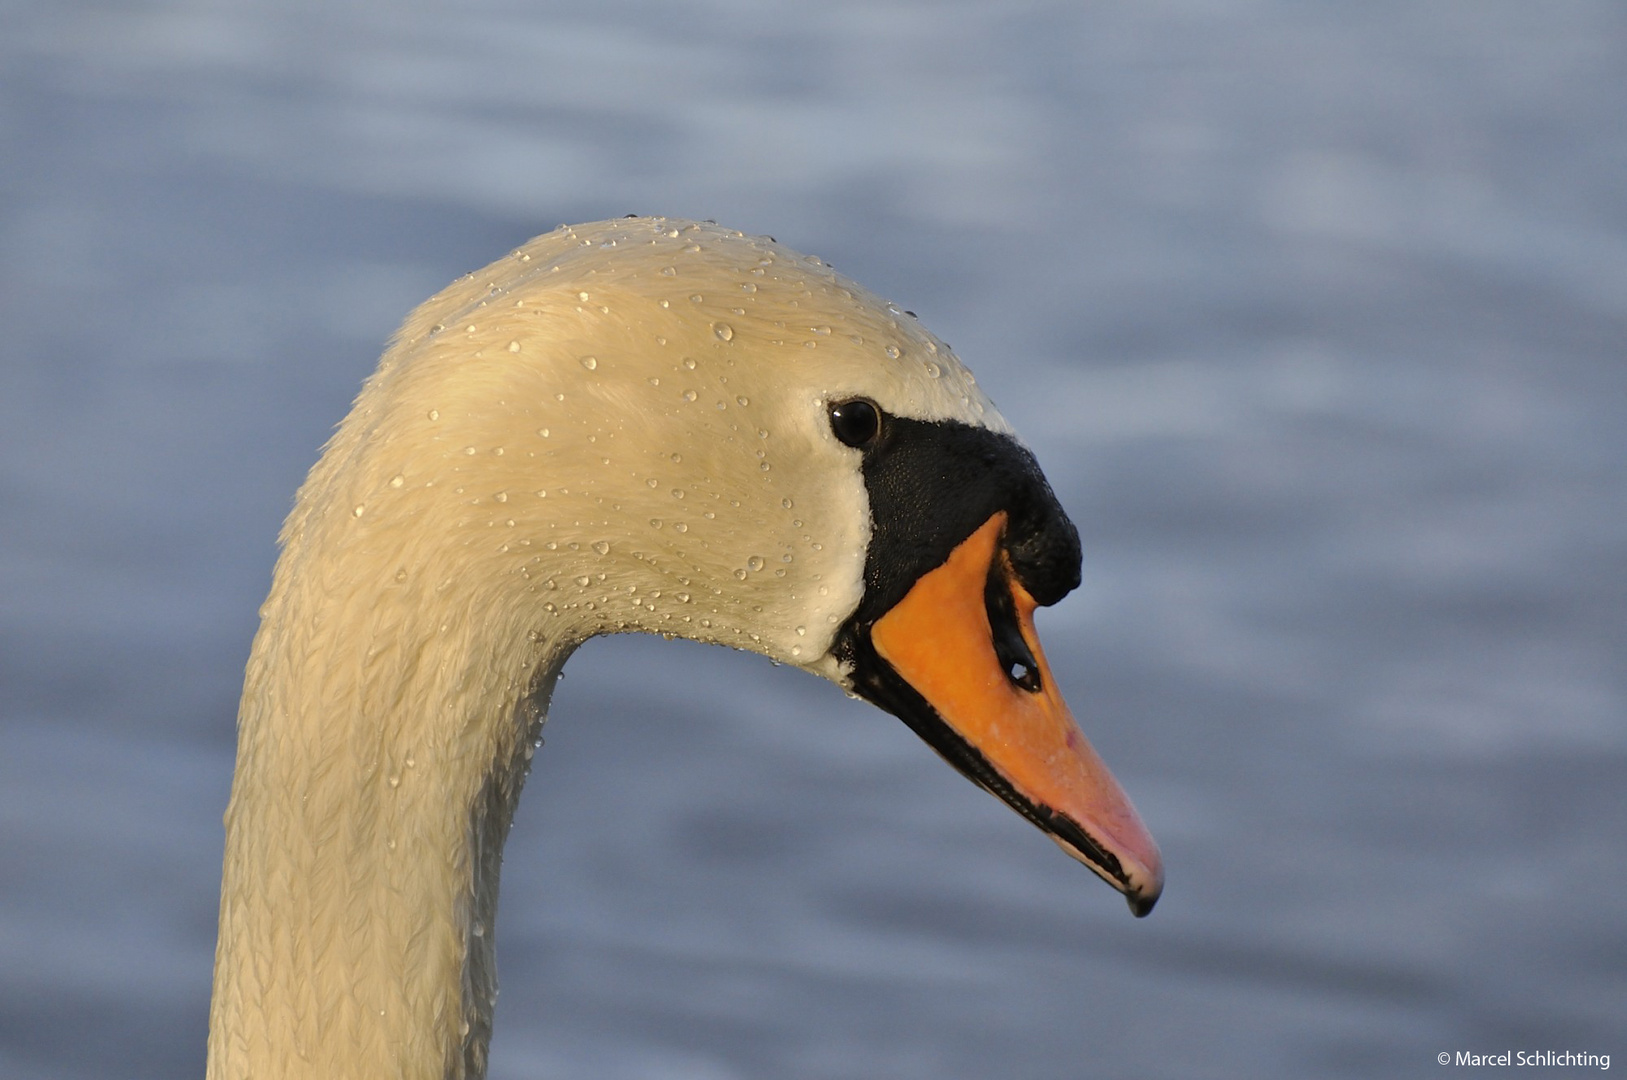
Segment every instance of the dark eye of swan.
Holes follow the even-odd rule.
[[[881,429],[881,412],[875,404],[863,398],[858,398],[831,405],[829,412],[832,429],[839,441],[850,447],[863,448],[874,442],[879,436]]]

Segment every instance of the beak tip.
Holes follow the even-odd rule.
[[[1137,918],[1143,918],[1150,914],[1161,897],[1164,886],[1164,872],[1161,855],[1156,844],[1144,829],[1140,829],[1139,843],[1128,851],[1121,848],[1119,852],[1121,870],[1126,872],[1114,882],[1124,896],[1133,915]]]
[[[1161,885],[1157,888],[1145,891],[1126,892],[1125,896],[1132,914],[1137,918],[1143,918],[1151,913],[1161,895]]]

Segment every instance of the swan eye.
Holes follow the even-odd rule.
[[[881,412],[875,404],[863,398],[858,398],[832,405],[829,410],[830,420],[833,432],[840,442],[851,447],[862,448],[871,444],[879,437],[881,429]]]

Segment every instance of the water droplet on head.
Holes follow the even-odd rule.
[[[762,557],[754,555],[749,558],[747,562],[748,569],[752,571],[759,571],[763,569],[765,561]]]
[[[682,365],[689,370],[694,370],[697,365],[695,360],[690,357],[684,357],[682,360]]]
[[[593,543],[592,548],[595,552],[602,556],[608,554],[610,549],[610,544],[606,541],[601,540]]]
[[[679,522],[674,525],[675,532],[683,533],[687,532],[688,527],[686,523]]]
[[[899,349],[893,345],[889,345],[885,347],[885,352],[888,357],[894,359],[898,359],[901,354]]]
[[[928,376],[935,379],[941,376],[941,368],[935,361],[927,361],[924,366]]]
[[[731,326],[725,323],[718,323],[713,326],[714,334],[723,341],[731,341],[734,333]]]
[[[695,390],[691,389],[687,389],[682,393],[682,397],[687,401],[692,402],[696,400],[698,396]]]
[[[427,418],[431,421],[437,421],[440,415],[437,409],[431,409],[427,414]]]
[[[597,365],[597,359],[592,356],[585,356],[580,358],[580,362],[584,368],[591,371],[596,369]]]
[[[781,501],[782,508],[789,510],[793,507],[793,501],[789,498],[783,498]]]
[[[401,488],[404,484],[405,480],[404,475],[400,474],[396,474],[390,481],[388,485],[392,488]]]
[[[749,399],[744,396],[737,396],[736,400],[738,405],[744,407],[749,405]]]
[[[355,505],[353,512],[354,516],[358,518],[362,516],[365,509],[364,505]]]
[[[521,344],[516,340],[511,340],[507,347],[509,352],[513,353],[517,353],[521,351]]]

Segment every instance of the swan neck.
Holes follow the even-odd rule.
[[[361,596],[309,584],[297,542],[284,551],[251,655],[239,719],[238,763],[229,807],[207,1075],[212,1080],[309,1077],[474,1078],[484,1076],[496,987],[494,939],[502,848],[544,719],[552,688],[575,643],[512,630],[495,598],[443,592],[436,603],[388,589]]]

